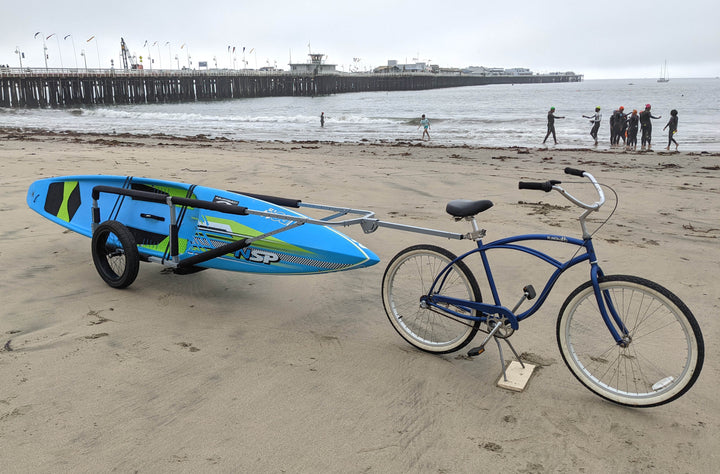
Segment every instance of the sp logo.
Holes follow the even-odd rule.
[[[239,250],[235,253],[235,257],[239,259],[244,259],[250,262],[260,263],[268,265],[280,261],[280,257],[275,253],[249,247],[244,249]]]

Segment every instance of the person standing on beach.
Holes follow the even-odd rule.
[[[430,126],[429,119],[425,118],[427,117],[423,113],[420,122],[420,126],[424,127],[423,128],[423,131],[422,140],[425,140],[425,136],[427,136],[427,139],[430,140],[429,129]]]
[[[590,122],[593,125],[590,132],[591,137],[594,139],[594,145],[598,145],[598,139],[597,137],[602,117],[600,111],[601,109],[598,105],[595,109],[595,114],[590,116],[582,115],[583,118],[591,119]]]
[[[678,142],[674,138],[674,134],[677,133],[678,119],[678,113],[676,109],[672,109],[670,113],[671,117],[666,125],[662,130],[669,128],[668,145],[665,150],[670,150],[670,144],[674,142],[677,151],[679,146]]]
[[[651,148],[652,126],[651,119],[659,119],[663,117],[661,116],[654,117],[651,113],[651,104],[646,104],[645,110],[639,114],[639,119],[642,130],[641,135],[641,150],[645,150],[647,144],[647,150],[651,152]]]
[[[325,119],[324,112],[321,112],[320,121],[321,127],[324,127]]]
[[[548,137],[552,134],[554,142],[557,146],[557,142],[554,124],[555,119],[563,119],[566,117],[556,116],[554,115],[555,107],[551,107],[548,113],[547,118],[547,133],[543,142],[544,145]]]
[[[636,150],[639,119],[637,110],[634,109],[628,119],[627,140],[626,146],[627,145],[626,149],[635,151]]]
[[[625,144],[625,138],[624,133],[626,126],[626,116],[624,113],[624,107],[620,106],[617,110],[614,111],[613,116],[611,120],[612,126],[612,137],[613,139],[611,145],[614,146],[619,146],[619,142],[621,138]]]

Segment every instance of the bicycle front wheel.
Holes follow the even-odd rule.
[[[461,318],[421,304],[421,297],[426,295],[438,274],[457,257],[447,250],[433,245],[417,245],[405,249],[396,255],[389,264],[383,277],[382,294],[385,311],[394,328],[407,342],[424,351],[435,353],[446,353],[456,351],[468,344],[476,335],[480,322]],[[435,293],[470,301],[481,301],[480,291],[476,280],[464,262],[460,261],[453,264],[443,279],[443,283],[435,288]],[[474,316],[476,311],[454,306],[451,308],[459,314]]]
[[[622,405],[638,407],[650,407],[665,404],[683,395],[696,381],[703,365],[704,345],[701,332],[694,316],[679,298],[663,287],[649,280],[626,275],[602,276],[599,283],[606,306],[613,305],[626,330],[625,339],[626,347],[620,347],[612,337],[600,313],[591,280],[580,286],[566,299],[560,311],[557,323],[558,344],[565,363],[579,381],[599,396]],[[617,322],[613,323],[622,337],[624,332]]]

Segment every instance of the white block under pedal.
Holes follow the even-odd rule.
[[[509,390],[521,392],[525,389],[533,372],[537,365],[535,365],[524,362],[524,369],[518,361],[512,361],[506,369],[507,380],[504,380],[502,373],[497,383],[499,387]]]

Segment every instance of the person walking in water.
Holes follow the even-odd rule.
[[[429,121],[423,113],[420,122],[420,127],[421,125],[423,127],[423,131],[422,140],[425,140],[426,135],[429,141],[430,139],[429,131],[430,125]]]
[[[674,139],[674,135],[677,131],[678,121],[678,113],[676,109],[672,109],[670,113],[671,117],[666,125],[663,129],[664,130],[669,128],[668,143],[666,150],[670,150],[670,144],[674,143],[676,148],[674,149],[677,151],[679,146],[678,142]]]
[[[324,127],[325,119],[324,112],[321,112],[320,121],[321,127]]]
[[[548,137],[552,134],[555,145],[558,143],[556,137],[555,129],[554,124],[555,119],[563,119],[566,117],[556,116],[554,115],[555,107],[551,107],[548,113],[547,118],[547,133],[543,142],[544,145]]]
[[[639,123],[639,118],[637,110],[633,109],[632,114],[628,118],[627,141],[626,145],[627,145],[626,149],[636,151],[638,129]]]
[[[594,145],[598,145],[598,139],[597,137],[602,117],[600,111],[601,109],[598,105],[595,109],[594,115],[589,116],[583,115],[583,118],[591,119],[589,123],[593,124],[590,133],[591,136],[594,140]]]
[[[651,119],[659,119],[663,117],[661,116],[654,117],[651,113],[651,104],[646,104],[644,111],[639,113],[639,119],[642,130],[641,135],[641,151],[645,149],[647,144],[647,150],[651,152],[652,125]]]

